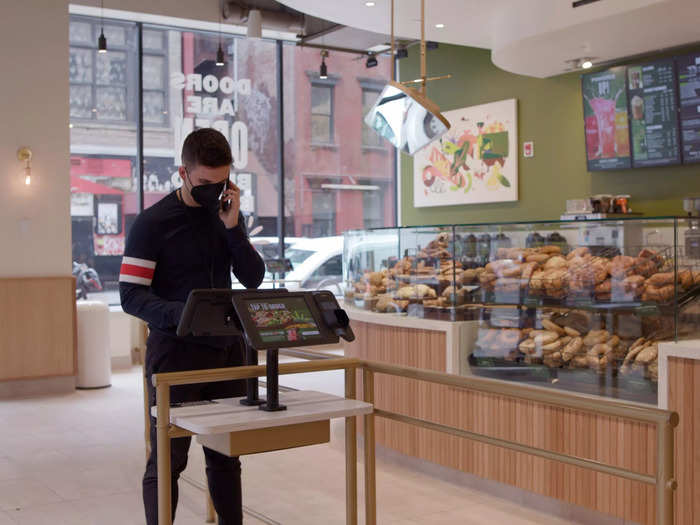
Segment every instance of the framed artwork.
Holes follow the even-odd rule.
[[[513,201],[518,201],[518,170],[517,99],[509,99],[450,111],[443,113],[452,127],[439,139],[414,155],[414,207],[442,206]]]

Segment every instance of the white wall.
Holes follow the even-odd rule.
[[[66,0],[29,0],[15,1],[1,0],[0,5],[0,69],[2,76],[0,83],[0,224],[0,277],[19,276],[53,276],[70,274],[70,232],[68,55],[68,9]],[[34,151],[33,167],[34,183],[27,188],[21,175],[22,164],[16,158],[17,149],[25,144]]]

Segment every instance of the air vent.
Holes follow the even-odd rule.
[[[572,8],[577,8],[585,5],[601,1],[602,0],[579,0],[572,2]]]

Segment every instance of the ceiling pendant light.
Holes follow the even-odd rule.
[[[322,61],[320,66],[319,77],[320,79],[324,80],[328,78],[328,74],[327,67],[325,63],[325,58],[329,55],[328,51],[324,49],[321,52]]]
[[[101,32],[98,38],[98,52],[103,54],[107,52],[107,43],[105,35],[104,37],[103,18],[103,0],[101,2]]]
[[[219,39],[218,48],[216,56],[216,66],[221,67],[225,66],[224,53],[222,48],[221,39],[221,32],[222,16],[222,12],[220,9],[219,14],[219,36],[218,34]]]

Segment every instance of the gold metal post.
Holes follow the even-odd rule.
[[[345,446],[346,468],[346,525],[357,525],[358,518],[357,507],[357,431],[356,416],[345,417]],[[356,399],[356,374],[354,368],[349,368],[345,370],[345,399]]]
[[[216,513],[210,493],[208,489],[208,485],[207,483],[206,502],[206,523],[214,523],[216,519]]]
[[[373,413],[369,413],[364,416],[364,443],[365,465],[365,520],[367,525],[376,525],[376,483],[375,460],[375,422]],[[363,372],[363,400],[368,403],[374,404],[374,373],[366,368]]]
[[[657,424],[657,463],[656,484],[657,506],[657,523],[660,525],[673,525],[674,507],[673,509],[674,493],[677,483],[674,477],[674,420],[665,424]]]
[[[425,96],[426,94],[426,78],[427,74],[426,69],[426,53],[425,30],[425,0],[421,0],[421,67],[421,77],[422,81],[421,88],[421,94]]]
[[[395,67],[396,63],[395,50],[395,38],[394,31],[395,33],[394,24],[394,0],[391,0],[391,61],[391,80],[395,82]]]
[[[158,521],[159,525],[172,525],[171,508],[171,477],[170,438],[168,434],[169,424],[170,386],[166,383],[156,385],[156,395],[157,417],[156,425],[157,429],[157,466],[158,480],[157,484],[158,496]]]

